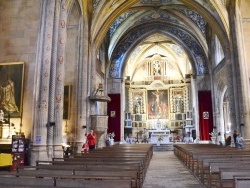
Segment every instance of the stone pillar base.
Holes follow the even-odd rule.
[[[63,150],[61,145],[59,146],[48,146],[40,145],[36,145],[31,149],[30,162],[31,163],[30,165],[34,166],[36,165],[36,161],[48,161],[52,160],[53,156],[54,157],[60,158],[63,157]]]

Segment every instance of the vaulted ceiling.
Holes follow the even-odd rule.
[[[193,75],[205,75],[210,73],[211,67],[209,60],[209,47],[207,39],[208,33],[213,32],[218,38],[225,54],[228,50],[229,42],[228,38],[229,32],[227,8],[227,1],[223,0],[134,0],[94,0],[94,15],[91,29],[92,33],[92,40],[98,47],[103,41],[105,37],[109,42],[108,55],[110,64],[109,67],[109,76],[112,78],[119,78],[123,76],[125,71],[126,63],[131,62],[131,58],[135,58],[135,62],[139,62],[143,61],[142,57],[145,58],[154,55],[153,51],[161,55],[174,59],[180,57],[180,53],[184,53],[183,59],[181,59],[184,63],[188,62],[191,66]],[[182,74],[190,73],[190,69],[180,70]],[[140,48],[140,53],[136,53]],[[129,65],[135,67],[139,65]],[[182,67],[182,65],[177,66]]]

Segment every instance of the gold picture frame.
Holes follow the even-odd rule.
[[[148,105],[147,103],[148,109],[148,118],[151,119],[169,119],[169,113],[168,90],[148,90],[147,93]]]
[[[10,118],[15,118],[22,117],[23,103],[23,94],[24,80],[25,66],[24,62],[7,62],[5,63],[0,63],[0,110],[4,110],[4,116]]]

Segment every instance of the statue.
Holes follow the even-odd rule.
[[[3,122],[4,122],[4,114],[3,110],[0,110],[0,121]]]
[[[140,99],[137,99],[135,102],[135,112],[136,114],[140,114],[141,112],[141,103]]]
[[[156,123],[156,128],[157,130],[161,130],[162,126],[161,125],[161,121],[158,119]]]

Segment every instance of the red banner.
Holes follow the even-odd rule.
[[[113,133],[113,131],[115,135],[114,137],[114,141],[120,141],[120,137],[121,129],[120,131],[121,123],[120,125],[121,119],[121,114],[120,110],[121,106],[120,98],[120,94],[108,94],[108,95],[111,99],[111,100],[107,105],[107,109],[109,117],[108,120],[108,133]]]
[[[211,140],[210,137],[209,132],[210,134],[213,130],[213,119],[212,108],[212,104],[211,91],[199,91],[198,93],[199,111],[199,122],[200,136],[200,140]]]

